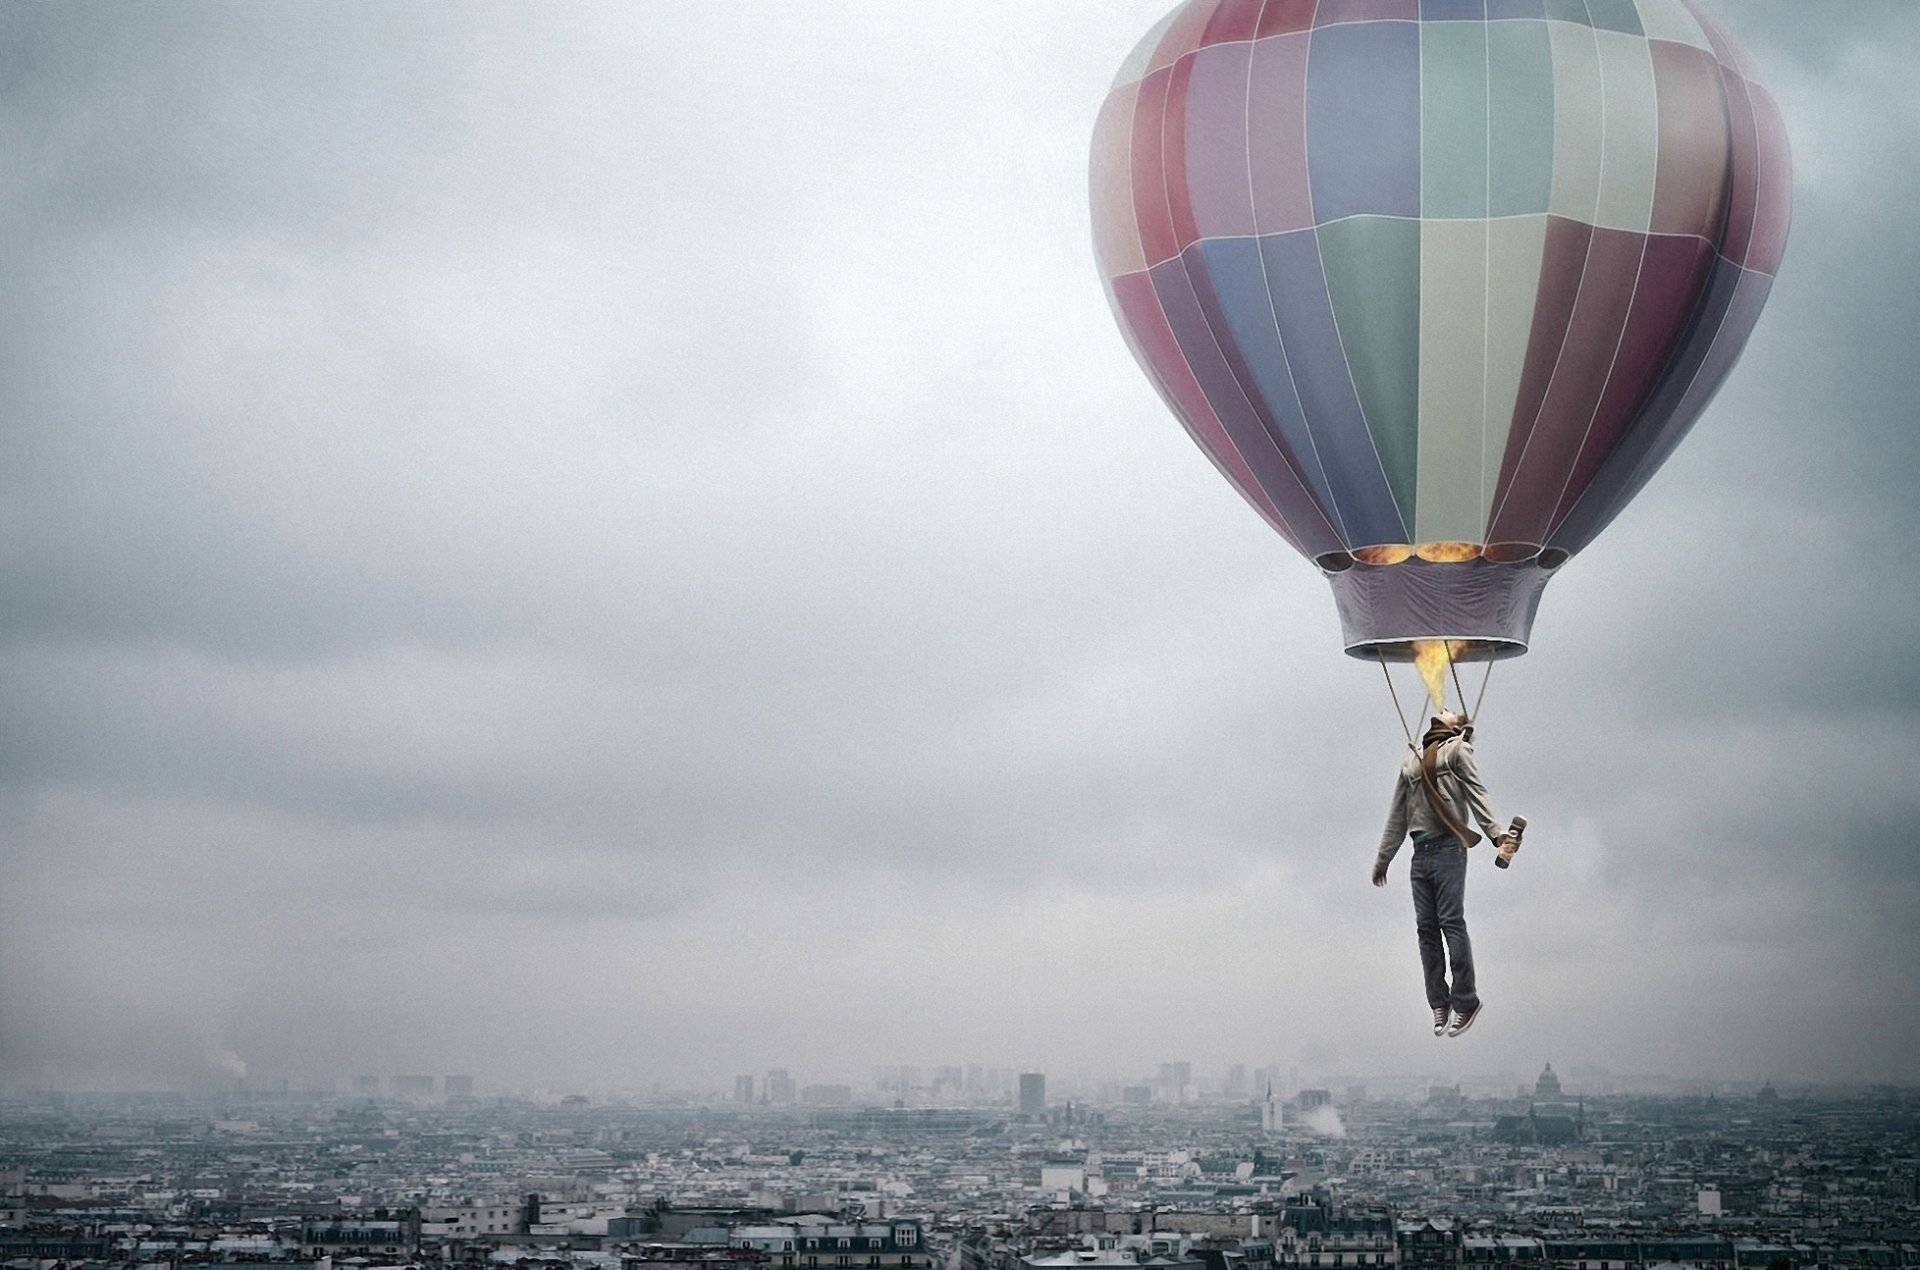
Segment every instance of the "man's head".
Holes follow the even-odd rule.
[[[1437,741],[1457,736],[1471,740],[1473,731],[1470,720],[1464,712],[1443,709],[1431,717],[1430,725],[1422,740],[1422,745],[1432,745]]]
[[[1443,710],[1427,722],[1427,734],[1421,737],[1421,745],[1435,745],[1459,736],[1470,742],[1473,738],[1473,723],[1460,711]]]

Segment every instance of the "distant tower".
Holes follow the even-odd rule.
[[[1023,1116],[1044,1116],[1046,1111],[1046,1079],[1044,1073],[1022,1073],[1019,1077],[1019,1114]]]
[[[1276,1098],[1272,1082],[1268,1080],[1265,1097],[1261,1105],[1262,1131],[1268,1133],[1276,1133],[1281,1130],[1283,1122],[1283,1113],[1279,1102]]]
[[[1556,1101],[1562,1098],[1562,1089],[1560,1081],[1549,1062],[1535,1084],[1535,1098],[1542,1101]]]
[[[741,1106],[753,1104],[755,1097],[755,1078],[751,1075],[737,1075],[735,1081],[734,1101]]]

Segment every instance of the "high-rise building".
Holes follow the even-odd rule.
[[[768,1102],[778,1105],[791,1105],[797,1100],[797,1086],[787,1069],[773,1069],[768,1072],[766,1080],[766,1097]]]
[[[1046,1111],[1046,1078],[1044,1073],[1022,1073],[1019,1077],[1019,1094],[1018,1111],[1023,1116],[1044,1116]]]
[[[735,1080],[734,1101],[741,1105],[749,1105],[753,1103],[755,1095],[755,1078],[751,1075],[738,1075]]]
[[[890,1065],[874,1069],[874,1086],[901,1101],[910,1100],[915,1091],[923,1087],[922,1070],[918,1065]]]
[[[447,1075],[442,1078],[444,1097],[450,1100],[457,1098],[471,1098],[473,1094],[473,1077],[469,1075]]]

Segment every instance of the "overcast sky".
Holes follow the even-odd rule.
[[[1469,905],[1487,1017],[1461,1042],[1430,1037],[1402,865],[1384,892],[1366,879],[1403,740],[1377,671],[1342,656],[1327,586],[1238,500],[1161,406],[1115,331],[1091,256],[1084,180],[1089,130],[1111,74],[1165,0],[667,2],[618,5],[7,4],[0,21],[0,1085],[205,1087],[250,1078],[325,1087],[358,1072],[474,1072],[482,1088],[729,1087],[731,1074],[787,1066],[800,1080],[861,1078],[872,1064],[972,1062],[1135,1075],[1166,1059],[1454,1079],[1556,1067],[1743,1079],[1920,1079],[1920,679],[1916,667],[1920,239],[1902,226],[1920,196],[1920,6],[1905,0],[1717,0],[1780,98],[1796,148],[1795,232],[1773,301],[1727,391],[1636,504],[1547,590],[1530,655],[1495,672],[1478,741],[1498,810],[1533,822],[1514,870],[1475,860]]]

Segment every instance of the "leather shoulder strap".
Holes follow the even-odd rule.
[[[1436,777],[1436,769],[1439,751],[1445,740],[1428,745],[1420,756],[1420,769],[1422,782],[1428,803],[1434,814],[1451,834],[1468,849],[1480,842],[1480,836],[1460,822],[1438,788]]]

